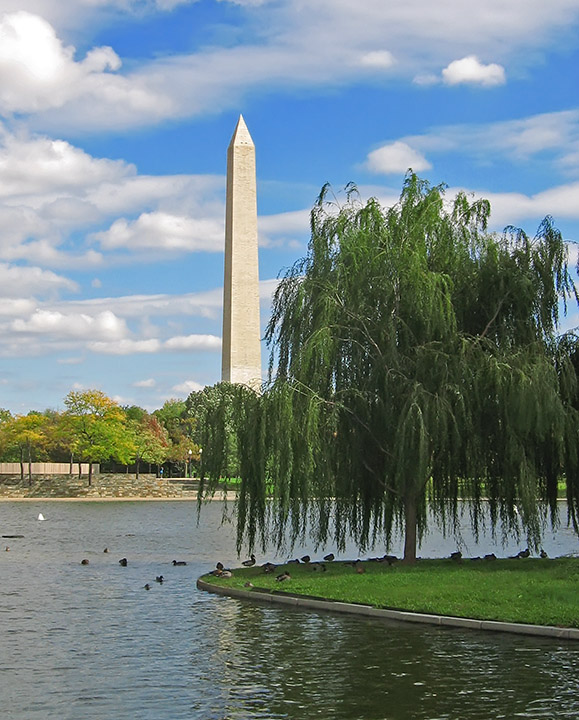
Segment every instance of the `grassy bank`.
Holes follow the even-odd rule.
[[[367,561],[361,564],[362,573],[346,562],[325,563],[326,572],[313,570],[311,565],[281,565],[271,574],[265,574],[260,566],[233,570],[233,578],[216,578],[210,575],[203,578],[215,584],[243,588],[248,581],[256,588],[276,592],[280,591],[378,607],[479,619],[579,628],[579,558],[537,559],[530,558],[518,560],[500,559],[494,561],[464,561],[458,564],[448,560],[421,560],[413,567]],[[277,581],[276,576],[285,571],[291,573],[291,579],[284,582]]]

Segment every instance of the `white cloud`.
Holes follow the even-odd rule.
[[[216,351],[221,349],[221,338],[213,335],[196,335],[178,336],[166,340],[163,345],[164,349],[172,351],[185,351],[189,350],[202,351]]]
[[[122,262],[129,254],[144,259],[163,252],[221,251],[223,247],[224,177],[214,175],[140,176],[133,165],[120,161],[96,158],[66,142],[45,137],[11,133],[0,127],[0,260],[13,261],[24,260],[33,264],[57,268],[100,268],[112,262]],[[101,251],[66,241],[73,234],[100,242]],[[138,214],[135,221],[118,216]]]
[[[418,152],[431,154],[440,153],[458,153],[467,157],[473,157],[486,165],[494,159],[502,165],[507,158],[516,163],[526,162],[540,153],[549,152],[549,160],[556,168],[575,175],[579,174],[579,164],[572,162],[579,154],[579,109],[559,112],[538,114],[530,117],[491,123],[484,125],[471,124],[445,126],[434,128],[428,133],[400,138],[397,143],[410,146]]]
[[[375,173],[392,174],[397,174],[404,173],[410,168],[415,171],[418,172],[430,169],[432,166],[422,154],[403,141],[397,141],[386,145],[385,145],[369,153],[367,160],[367,166],[370,171]]]
[[[172,387],[172,391],[185,395],[188,395],[192,392],[198,392],[203,390],[204,386],[195,381],[191,380],[188,380]]]
[[[202,250],[216,252],[224,251],[224,230],[223,221],[206,218],[196,219],[158,211],[141,214],[136,221],[130,222],[123,218],[116,220],[109,230],[92,235],[92,240],[98,242],[103,249],[156,250],[190,252]]]
[[[82,356],[71,357],[63,358],[58,358],[57,361],[59,364],[66,365],[77,365],[82,364],[86,359]]]
[[[76,62],[68,47],[55,35],[47,46],[48,59],[60,62],[50,93],[45,84],[36,81],[34,93],[26,84],[20,102],[47,108],[39,115],[36,128],[73,128],[79,131],[155,123],[164,118],[185,117],[239,106],[240,98],[248,91],[289,88],[347,84],[368,76],[369,69],[388,69],[391,76],[423,82],[444,68],[445,83],[471,82],[489,86],[503,82],[507,62],[521,70],[535,62],[557,31],[564,32],[577,21],[579,9],[575,0],[509,0],[489,0],[464,12],[462,0],[450,0],[443,4],[419,0],[403,5],[376,0],[317,0],[315,4],[301,0],[259,3],[245,0],[245,13],[229,20],[237,38],[253,38],[249,43],[239,40],[235,46],[229,41],[220,48],[216,41],[195,52],[173,56],[165,55],[130,66],[132,71],[123,73],[112,49],[96,48],[82,61]],[[80,77],[71,90],[57,79],[66,72]],[[170,9],[177,0],[165,0],[158,10]],[[483,64],[478,57],[494,57],[495,63]],[[65,13],[59,12],[57,21],[66,27]],[[256,23],[262,28],[256,37]],[[38,4],[28,0],[30,9]],[[126,8],[138,7],[128,2]]]
[[[12,298],[2,297],[0,300],[0,317],[3,316],[12,318],[29,316],[35,310],[36,306],[35,300],[27,298]],[[0,267],[0,276],[1,274],[1,265]]]
[[[73,292],[78,290],[78,285],[72,281],[51,271],[43,270],[37,267],[16,266],[0,263],[0,291],[3,295],[16,298],[34,294],[39,295],[54,295],[64,290]]]
[[[504,84],[506,80],[504,68],[496,63],[485,65],[480,62],[476,56],[471,55],[452,62],[442,71],[443,82],[448,85],[469,84],[481,85],[485,87],[490,87]]]
[[[288,244],[291,247],[298,247],[298,239],[305,239],[309,238],[309,230],[310,210],[305,210],[294,211],[262,216],[258,217],[259,245],[263,247],[269,247]]]
[[[152,388],[156,387],[156,380],[153,378],[149,378],[143,380],[137,381],[133,383],[133,387],[140,388]]]
[[[114,355],[145,354],[164,352],[199,351],[218,351],[221,347],[221,339],[211,335],[192,335],[188,336],[177,336],[163,341],[158,338],[142,339],[124,338],[118,341],[96,341],[87,343],[88,349],[98,353]]]
[[[146,354],[155,353],[159,351],[161,344],[158,339],[138,340],[128,338],[124,338],[118,341],[97,341],[88,343],[87,348],[92,351],[97,353],[113,355]]]
[[[17,201],[26,197],[32,205],[36,200],[37,205],[50,199],[54,202],[60,199],[70,202],[84,202],[83,206],[78,210],[69,206],[63,207],[61,211],[64,216],[86,214],[87,210],[87,201],[82,192],[106,182],[117,183],[135,174],[135,167],[122,161],[95,158],[65,141],[52,139],[44,136],[31,137],[11,134],[6,131],[0,135],[3,141],[0,147],[0,175],[3,181],[0,187],[0,197]],[[62,198],[62,192],[68,194]]]
[[[223,288],[216,288],[205,292],[169,295],[165,294],[146,295],[140,294],[116,297],[106,297],[84,300],[51,303],[49,308],[62,312],[86,313],[92,315],[110,309],[118,316],[129,319],[141,319],[145,317],[196,316],[212,319],[218,318],[221,312],[223,296]]]
[[[476,196],[486,198],[490,201],[492,210],[491,220],[494,227],[500,229],[506,225],[527,222],[540,221],[547,215],[552,215],[556,222],[562,220],[579,220],[579,204],[577,200],[579,196],[579,181],[565,185],[561,185],[532,195],[514,192],[499,193],[478,189],[474,191]],[[531,232],[535,229],[531,228]]]
[[[28,319],[18,318],[13,321],[10,328],[13,332],[34,335],[49,335],[54,338],[98,339],[108,341],[121,339],[128,332],[125,322],[109,311],[102,312],[95,316],[91,316],[84,314],[65,314],[49,310],[37,309]]]
[[[380,51],[374,51],[366,53],[360,57],[360,64],[369,68],[382,69],[387,69],[391,67],[395,64],[395,59],[391,52],[385,50]]]
[[[71,46],[64,46],[51,25],[40,16],[24,11],[4,15],[0,21],[0,111],[4,114],[38,112],[62,107],[72,102],[81,100],[91,106],[93,112],[98,112],[99,105],[118,103],[124,107],[123,112],[131,111],[156,115],[167,111],[171,102],[160,93],[153,93],[137,81],[107,72],[120,70],[121,60],[111,47],[97,47],[88,52],[83,61],[77,63],[74,59],[75,49]]]

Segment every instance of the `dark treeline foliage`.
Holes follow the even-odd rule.
[[[537,547],[549,515],[555,520],[558,481],[565,481],[570,520],[579,529],[577,337],[558,334],[560,308],[577,299],[563,239],[547,217],[534,238],[510,226],[502,235],[487,232],[490,203],[459,194],[453,203],[445,203],[444,191],[408,174],[398,204],[386,210],[374,198],[362,205],[352,187],[343,207],[328,202],[325,188],[311,214],[311,237],[307,255],[286,273],[275,295],[266,337],[271,347],[270,384],[261,396],[239,387],[232,396],[241,482],[238,509],[238,546],[283,542],[289,528],[291,541],[301,538],[309,525],[319,545],[332,541],[341,549],[350,535],[363,550],[379,540],[388,544],[397,529],[405,533],[405,560],[414,561],[418,542],[427,527],[427,507],[447,530],[457,529],[459,498],[467,499],[475,532],[483,519],[483,499],[489,499],[491,526],[507,535],[522,528],[531,546]],[[224,461],[204,462],[213,481],[226,472]],[[229,434],[213,427],[214,439]],[[214,409],[216,420],[226,409]]]

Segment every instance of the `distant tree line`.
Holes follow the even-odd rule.
[[[200,422],[212,417],[211,410],[215,403],[213,395],[225,392],[217,386],[190,395],[187,400],[173,399],[166,401],[160,409],[150,412],[136,405],[122,406],[99,390],[70,391],[64,399],[65,410],[59,411],[49,409],[42,412],[32,411],[20,416],[0,407],[0,462],[19,462],[21,478],[32,480],[31,466],[33,462],[56,462],[69,464],[71,473],[80,472],[81,463],[89,463],[88,484],[92,483],[92,464],[101,463],[101,471],[133,471],[138,476],[144,470],[158,472],[163,467],[167,476],[180,475],[199,470],[202,448],[200,440],[203,429]],[[232,474],[235,468],[230,464],[227,469]]]

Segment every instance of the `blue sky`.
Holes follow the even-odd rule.
[[[32,409],[59,408],[70,389],[99,388],[120,402],[151,408],[220,380],[226,149],[241,112],[256,143],[257,163],[262,321],[265,326],[278,273],[306,253],[309,211],[323,183],[331,182],[337,192],[353,180],[364,197],[376,196],[389,205],[397,200],[408,167],[435,184],[446,182],[450,198],[459,188],[491,200],[493,230],[515,223],[532,235],[545,214],[551,214],[569,242],[572,262],[577,261],[573,241],[579,241],[579,0],[460,0],[391,2],[387,0],[47,0],[0,0],[0,405],[20,414]],[[575,310],[564,327],[579,323]]]

